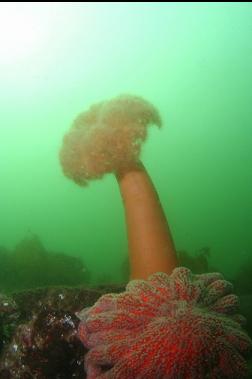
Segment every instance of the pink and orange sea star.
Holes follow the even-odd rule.
[[[246,355],[252,350],[252,341],[242,328],[245,319],[238,313],[238,297],[232,293],[232,285],[223,279],[220,273],[211,273],[195,275],[187,268],[180,267],[173,270],[171,275],[164,273],[155,273],[146,280],[133,280],[129,282],[124,293],[118,294],[106,294],[99,299],[93,307],[85,309],[78,314],[81,320],[79,328],[79,336],[86,347],[90,349],[86,356],[85,363],[88,379],[168,379],[239,378],[247,378]]]

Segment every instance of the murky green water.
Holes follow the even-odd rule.
[[[63,176],[58,157],[63,135],[77,114],[94,103],[124,93],[137,94],[154,103],[162,115],[164,126],[161,130],[153,128],[143,149],[142,158],[155,183],[171,227],[177,248],[184,249],[193,254],[206,245],[211,248],[210,264],[232,277],[245,261],[252,261],[252,208],[251,203],[252,181],[252,20],[252,7],[250,3],[150,3],[124,4],[58,3],[60,4],[0,5],[0,187],[0,245],[12,250],[29,232],[38,235],[46,250],[64,253],[81,258],[91,273],[92,281],[122,281],[122,265],[127,255],[127,244],[122,203],[115,179],[111,174],[99,181],[93,182],[86,188],[80,188]]]

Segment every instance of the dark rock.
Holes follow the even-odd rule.
[[[77,336],[77,332],[79,320],[76,314],[85,307],[92,306],[102,294],[109,292],[105,286],[103,289],[69,288],[52,287],[14,293],[11,298],[2,295],[2,303],[0,301],[0,309],[2,304],[3,310],[1,320],[1,330],[7,330],[12,324],[11,332],[6,336],[2,342],[0,360],[0,379],[65,379],[69,378],[84,379],[86,376],[84,369],[84,359],[86,351],[84,347]],[[114,292],[120,292],[122,288],[113,287]]]

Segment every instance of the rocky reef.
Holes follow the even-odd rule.
[[[90,272],[80,258],[60,252],[49,251],[45,248],[40,239],[37,235],[31,233],[18,243],[12,251],[0,246],[0,265],[1,269],[0,284],[0,291],[5,292],[41,287],[60,285],[73,286],[87,284],[90,280]]]
[[[0,379],[65,379],[69,378],[84,379],[86,375],[84,369],[84,359],[86,350],[77,335],[79,320],[75,313],[86,307],[93,305],[101,295],[105,293],[107,289],[66,288],[68,287],[56,288],[51,287],[14,293],[9,297],[5,295],[0,295],[0,334],[1,338],[0,365]],[[116,288],[112,290],[120,292],[123,288]]]
[[[119,293],[122,299],[128,296],[124,285],[100,285],[93,288],[88,284],[91,275],[80,260],[62,253],[47,252],[38,237],[33,235],[20,242],[12,252],[5,248],[0,248],[1,275],[0,280],[0,379],[62,379],[73,378],[80,379],[89,378],[88,368],[99,358],[88,353],[92,342],[86,340],[88,335],[84,333],[83,324],[88,319],[90,310],[99,301],[102,305],[95,317],[99,317],[99,312],[104,310],[103,294],[107,298],[106,307],[117,304],[110,299],[115,299]],[[171,318],[179,315],[181,324],[185,329],[188,315],[204,323],[205,312],[201,312],[191,301],[192,294],[186,293],[186,287],[203,291],[203,297],[199,297],[199,301],[210,298],[200,285],[193,283],[185,270],[178,281],[179,287],[172,287],[176,294],[172,302],[173,306],[168,310],[172,313]],[[240,268],[232,282],[234,286],[234,292],[240,296],[240,310],[247,320],[245,327],[251,336],[252,332],[252,287],[251,283],[252,265],[248,263]],[[197,279],[201,273],[212,270],[208,263],[209,249],[204,247],[196,254],[192,256],[185,251],[179,253],[180,264],[189,267]],[[135,284],[130,284],[128,294],[134,298],[139,298],[143,302],[146,297],[140,295],[144,288]],[[230,297],[223,304],[223,310],[235,313],[238,306],[237,299],[232,303],[235,298]],[[238,329],[235,345],[240,351],[244,351],[247,339]],[[226,330],[231,330],[235,324],[223,320],[220,309],[220,323],[224,322],[222,330],[224,338],[230,343]],[[218,280],[213,280],[212,291],[215,296],[225,293],[230,287],[218,287]],[[165,328],[161,314],[155,313],[152,323],[154,328]],[[126,282],[128,273],[128,264],[125,260],[122,271]],[[134,316],[142,322],[144,315],[139,307]],[[111,369],[111,364],[107,362],[99,368],[104,371]],[[204,335],[211,343],[212,325],[210,320],[209,329],[211,333]],[[151,343],[149,343],[150,360],[155,358],[152,353]],[[147,300],[151,303],[154,293],[148,293]],[[188,277],[189,287],[184,285]],[[181,351],[182,345],[178,342],[177,346]],[[126,336],[121,333],[121,338],[126,340]],[[164,312],[164,304],[159,311]],[[122,349],[126,346],[122,339]],[[135,353],[140,346],[135,345]],[[244,320],[238,318],[238,324]],[[227,378],[234,378],[231,373]],[[87,372],[84,368],[85,359]],[[112,297],[108,293],[115,293]],[[188,300],[183,297],[189,295]],[[47,272],[46,276],[41,274]],[[196,323],[192,322],[196,328]]]

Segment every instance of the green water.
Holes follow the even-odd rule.
[[[0,182],[0,245],[12,250],[30,231],[38,235],[48,251],[59,251],[82,258],[92,275],[92,280],[121,281],[121,267],[127,256],[127,243],[123,209],[118,187],[112,174],[92,183],[86,188],[80,188],[63,176],[57,155],[64,135],[77,114],[94,103],[124,93],[137,94],[152,102],[160,111],[165,126],[160,130],[153,128],[142,152],[142,159],[156,186],[172,230],[177,249],[184,249],[192,254],[204,246],[209,246],[211,250],[210,263],[229,276],[234,275],[243,263],[252,259],[252,207],[251,203],[252,181],[252,9],[251,3],[115,3],[74,3],[15,5],[2,13],[4,5],[0,6],[1,35],[0,40]]]

